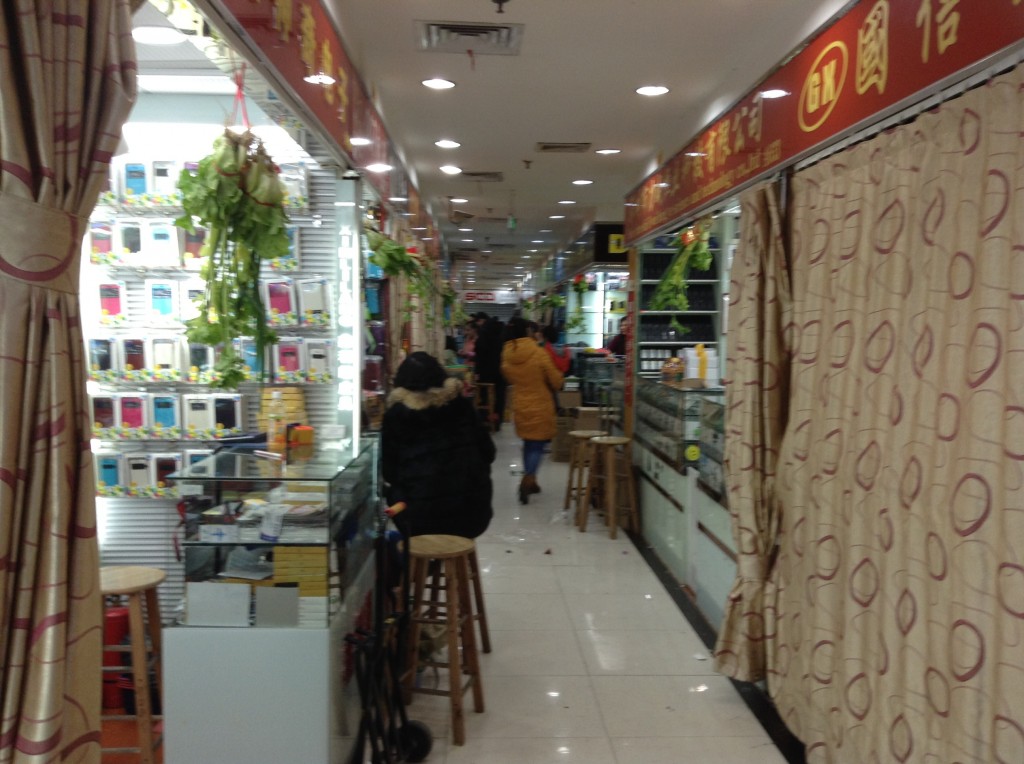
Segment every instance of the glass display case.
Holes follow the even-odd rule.
[[[705,400],[724,401],[724,388],[682,388],[649,379],[637,378],[634,437],[675,470],[682,472],[686,466],[696,464],[700,456],[701,408]]]
[[[581,379],[581,388],[583,406],[597,406],[603,403],[603,395],[602,391],[611,385],[617,367],[622,368],[623,362],[606,354],[587,354],[578,356],[578,372]]]
[[[185,557],[186,595],[184,611],[163,632],[164,741],[168,760],[234,762],[261,761],[349,761],[359,727],[361,703],[353,672],[353,655],[344,635],[372,625],[376,581],[374,555],[378,526],[378,450],[376,438],[361,438],[346,450],[319,450],[302,459],[293,450],[287,463],[248,450],[226,449],[193,462],[171,476],[183,498],[178,543]],[[252,724],[253,719],[275,719],[275,724]]]
[[[377,494],[376,439],[363,438],[355,450],[314,452],[306,458],[285,461],[245,449],[226,449],[196,461],[170,477],[185,497],[182,514],[186,585],[196,582],[240,583],[253,587],[256,606],[250,618],[259,621],[259,587],[294,588],[298,606],[296,626],[327,626],[330,613],[338,609],[343,591],[371,553]],[[198,625],[192,612],[186,603],[185,624]]]

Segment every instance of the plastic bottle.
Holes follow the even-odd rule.
[[[270,452],[284,454],[286,449],[286,419],[287,411],[281,390],[274,390],[267,411],[267,448]]]

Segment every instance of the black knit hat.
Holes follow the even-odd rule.
[[[411,354],[402,362],[395,376],[394,381],[395,386],[413,391],[420,391],[443,386],[448,375],[435,357],[425,352],[418,351]]]

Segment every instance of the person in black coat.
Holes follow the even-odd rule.
[[[475,538],[485,531],[493,515],[490,467],[495,457],[495,447],[488,432],[480,422],[470,400],[462,395],[462,381],[447,375],[437,360],[425,352],[414,352],[400,365],[394,380],[396,387],[389,396],[381,431],[382,466],[386,500],[392,508],[401,501],[406,507],[394,515],[395,524],[406,537],[430,534],[444,534]]]
[[[502,349],[504,342],[504,324],[496,318],[488,317],[484,314],[477,314],[483,317],[479,321],[477,338],[475,348],[475,364],[476,380],[481,383],[494,384],[494,413],[496,421],[492,423],[496,432],[500,430],[504,417],[506,397],[506,382],[500,371]]]

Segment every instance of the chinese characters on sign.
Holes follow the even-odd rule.
[[[845,131],[870,122],[874,115],[910,104],[922,91],[1017,44],[1024,38],[1024,0],[995,0],[969,3],[964,0],[862,0],[781,67],[644,181],[626,200],[625,231],[627,243],[633,244],[665,227],[678,223],[736,188],[815,151]],[[757,92],[777,89],[789,94],[777,100],[763,100]]]

